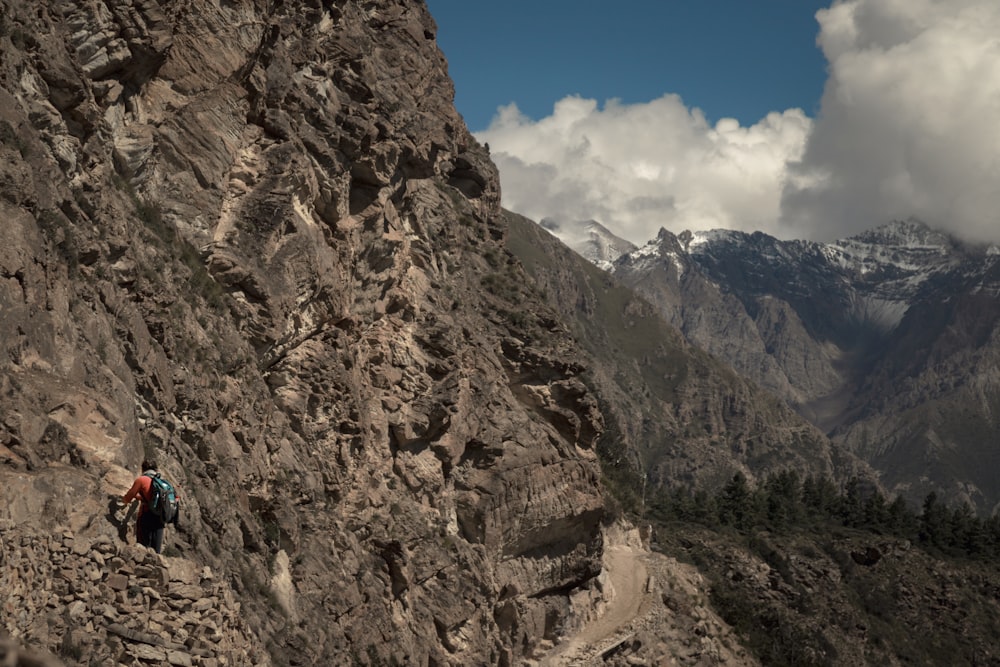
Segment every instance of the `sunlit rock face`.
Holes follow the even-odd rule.
[[[144,455],[153,455],[184,495],[181,525],[166,531],[169,557],[208,567],[226,587],[205,586],[206,595],[235,595],[247,628],[214,623],[224,642],[192,645],[238,664],[265,664],[273,657],[305,664],[515,664],[558,631],[572,592],[600,571],[602,507],[594,445],[604,426],[594,398],[578,377],[584,368],[569,337],[556,329],[506,250],[496,170],[452,106],[453,91],[432,20],[420,2],[183,2],[105,0],[89,2],[4,2],[0,16],[0,334],[0,509],[4,544],[34,544],[39,531],[63,531],[94,550],[95,567],[67,572],[74,619],[41,632],[46,602],[21,586],[4,588],[2,601],[29,613],[3,617],[9,632],[53,648],[76,627],[125,611],[140,567],[119,554],[122,539],[107,501],[127,489]],[[72,644],[85,664],[108,662],[125,650],[159,656],[195,629],[170,627],[148,651],[120,632]],[[165,596],[142,607],[153,613],[200,599]]]

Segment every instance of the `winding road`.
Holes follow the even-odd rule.
[[[584,626],[576,635],[567,638],[553,649],[554,650],[540,662],[543,667],[561,667],[579,664],[596,645],[608,639],[642,613],[648,606],[648,595],[646,591],[648,576],[641,552],[625,545],[609,547],[604,553],[604,562],[614,593],[603,615]]]

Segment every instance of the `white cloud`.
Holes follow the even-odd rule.
[[[489,128],[477,136],[492,146],[493,156],[501,172],[504,206],[537,220],[549,217],[565,222],[597,219],[619,235],[640,245],[654,236],[661,226],[678,231],[725,227],[776,232],[785,167],[788,161],[800,157],[811,122],[800,110],[773,113],[752,127],[742,127],[733,119],[723,119],[711,127],[698,109],[688,109],[677,95],[667,95],[647,103],[624,106],[613,99],[600,108],[595,100],[568,97],[557,103],[551,115],[536,122],[522,115],[514,104],[501,109]]]
[[[491,144],[501,175],[505,206],[537,220],[549,216],[564,222],[596,218],[617,234],[641,245],[662,226],[674,231],[722,228],[764,231],[783,238],[833,239],[898,218],[914,216],[968,238],[1000,241],[1000,4],[995,0],[841,0],[816,15],[820,25],[818,42],[828,60],[829,74],[819,116],[814,122],[797,109],[775,112],[748,128],[726,118],[711,126],[698,109],[689,108],[674,94],[635,106],[570,97],[557,103],[551,115],[536,122],[522,115],[514,104],[503,108],[480,139]]]
[[[1000,5],[994,0],[849,0],[816,14],[822,28],[818,40],[830,65],[821,109],[801,163],[792,167],[790,183],[784,199],[784,236],[791,231],[810,238],[843,236],[891,219],[913,216],[971,239],[996,240],[1000,237],[1000,15]]]

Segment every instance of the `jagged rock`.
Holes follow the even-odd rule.
[[[174,664],[193,664],[192,655],[199,660],[223,658],[231,664],[257,664],[251,656],[264,654],[262,647],[244,624],[228,586],[222,583],[173,590],[171,596],[198,601],[209,600],[210,605],[193,605],[183,616],[173,612],[160,592],[173,573],[195,570],[194,564],[185,559],[159,557],[142,547],[116,544],[103,535],[94,539],[65,530],[57,541],[47,534],[22,534],[17,544],[6,542],[0,545],[0,560],[5,566],[0,582],[0,604],[7,611],[4,630],[16,637],[37,637],[46,623],[45,610],[56,606],[70,625],[55,647],[56,651],[85,664],[113,661],[114,637],[122,638],[124,651],[142,660],[167,660]],[[87,637],[70,636],[71,627],[87,628]],[[191,636],[215,638],[212,642],[188,641]],[[114,554],[110,560],[104,559],[103,553]],[[156,626],[149,624],[152,618],[158,619]]]
[[[861,551],[852,551],[850,555],[853,560],[860,565],[871,567],[877,564],[882,557],[881,551],[875,547],[868,547]]]
[[[386,0],[373,3],[317,2],[269,8],[243,3],[123,1],[21,3],[4,0],[0,17],[0,210],[6,222],[0,235],[0,357],[0,520],[17,525],[18,550],[5,541],[1,602],[24,612],[3,618],[14,636],[102,663],[118,659],[200,665],[269,664],[269,652],[307,664],[370,662],[473,664],[522,659],[566,611],[569,592],[596,574],[604,509],[594,445],[604,427],[574,344],[524,326],[553,319],[516,264],[503,263],[505,236],[496,169],[454,110],[452,85],[426,7]],[[167,527],[165,558],[130,544],[133,523],[109,502],[125,491],[148,453],[183,494],[180,525]],[[506,585],[517,584],[511,623],[527,629],[515,645],[494,619],[493,609]],[[47,538],[53,522],[72,532],[72,545]],[[68,611],[70,621],[48,626],[50,604]],[[507,359],[502,340],[521,340],[522,355]]]

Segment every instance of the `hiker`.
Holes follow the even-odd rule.
[[[146,459],[142,463],[142,474],[136,478],[130,489],[122,498],[121,502],[126,507],[135,499],[141,501],[136,522],[136,539],[139,544],[154,549],[157,553],[161,553],[165,525],[170,522],[176,525],[179,514],[175,492],[170,486],[171,506],[165,514],[158,510],[165,502],[156,502],[156,483],[160,478],[155,461]],[[150,503],[155,503],[158,507],[152,508]]]

